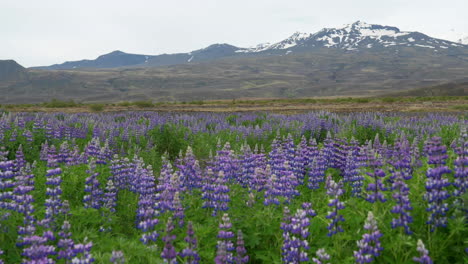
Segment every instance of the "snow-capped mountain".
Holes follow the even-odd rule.
[[[240,49],[235,52],[249,53],[252,52],[261,52],[277,50],[290,50],[307,47],[312,48],[321,48],[325,47],[330,48],[338,48],[348,50],[392,47],[393,46],[427,48],[436,50],[445,49],[456,47],[463,47],[459,43],[433,38],[418,32],[409,32],[401,31],[396,27],[368,24],[364,22],[358,21],[352,24],[349,24],[341,28],[325,28],[314,34],[297,32],[288,38],[277,43],[265,45],[260,47]]]
[[[301,52],[315,51],[325,48],[341,49],[346,52],[355,51],[373,50],[411,48],[439,53],[452,52],[459,49],[468,50],[468,37],[461,39],[457,42],[434,38],[418,32],[401,31],[397,27],[377,25],[358,21],[340,28],[325,28],[315,33],[306,33],[296,32],[286,39],[275,43],[263,43],[253,47],[245,48],[238,47],[228,44],[214,44],[205,48],[186,53],[154,55],[146,55],[128,54],[121,52],[114,52],[100,57],[95,60],[88,60],[72,62],[50,66],[40,67],[46,69],[70,69],[87,67],[88,68],[108,68],[133,66],[144,67],[198,63],[224,58],[244,56],[268,56],[294,54]]]

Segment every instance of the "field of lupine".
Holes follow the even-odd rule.
[[[322,112],[292,115],[280,115],[268,113],[247,113],[217,114],[213,113],[179,114],[144,112],[86,114],[14,113],[0,112],[0,263],[452,263],[468,263],[467,191],[468,185],[468,145],[466,116],[458,114],[357,113],[341,114]]]

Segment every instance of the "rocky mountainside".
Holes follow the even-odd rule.
[[[115,51],[101,56],[94,60],[86,60],[67,62],[50,66],[37,67],[43,69],[63,69],[94,68],[145,67],[164,66],[182,64],[190,64],[234,57],[257,57],[287,55],[292,53],[312,51],[324,48],[342,49],[351,52],[387,49],[396,50],[409,47],[421,50],[428,49],[435,53],[449,54],[453,55],[460,54],[460,50],[467,50],[468,46],[459,43],[433,38],[418,32],[404,32],[395,27],[369,24],[358,21],[340,28],[326,28],[314,33],[306,33],[296,32],[289,37],[277,43],[265,43],[249,48],[241,48],[227,44],[214,44],[205,48],[186,53],[151,55],[128,54],[120,51]]]

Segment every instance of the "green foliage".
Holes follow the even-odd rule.
[[[48,108],[62,108],[77,107],[81,105],[77,103],[72,100],[66,101],[59,100],[54,98],[50,102],[46,102],[41,105]]]
[[[95,112],[99,112],[104,110],[104,104],[93,104],[89,105],[90,110],[94,111]]]
[[[152,102],[150,101],[138,101],[131,103],[137,107],[142,108],[147,108],[152,107],[154,106]]]
[[[123,102],[121,102],[117,104],[117,106],[121,106],[126,107],[131,106],[131,102],[125,101]]]

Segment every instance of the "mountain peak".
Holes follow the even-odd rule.
[[[94,60],[86,60],[66,63],[43,68],[56,69],[87,68],[111,68],[137,65],[146,67],[153,66],[172,65],[206,61],[244,54],[251,56],[276,55],[287,55],[291,53],[305,52],[325,48],[334,48],[349,51],[355,50],[360,51],[371,49],[379,51],[383,49],[389,49],[396,51],[411,48],[438,53],[451,52],[459,48],[468,48],[461,44],[468,43],[468,38],[455,42],[433,38],[418,32],[401,31],[397,27],[372,24],[358,20],[338,28],[325,28],[315,33],[295,32],[279,42],[259,44],[253,47],[241,48],[225,43],[218,43],[210,45],[204,48],[185,53],[171,54],[164,54],[153,56],[146,55],[130,54],[117,50],[101,56]]]

